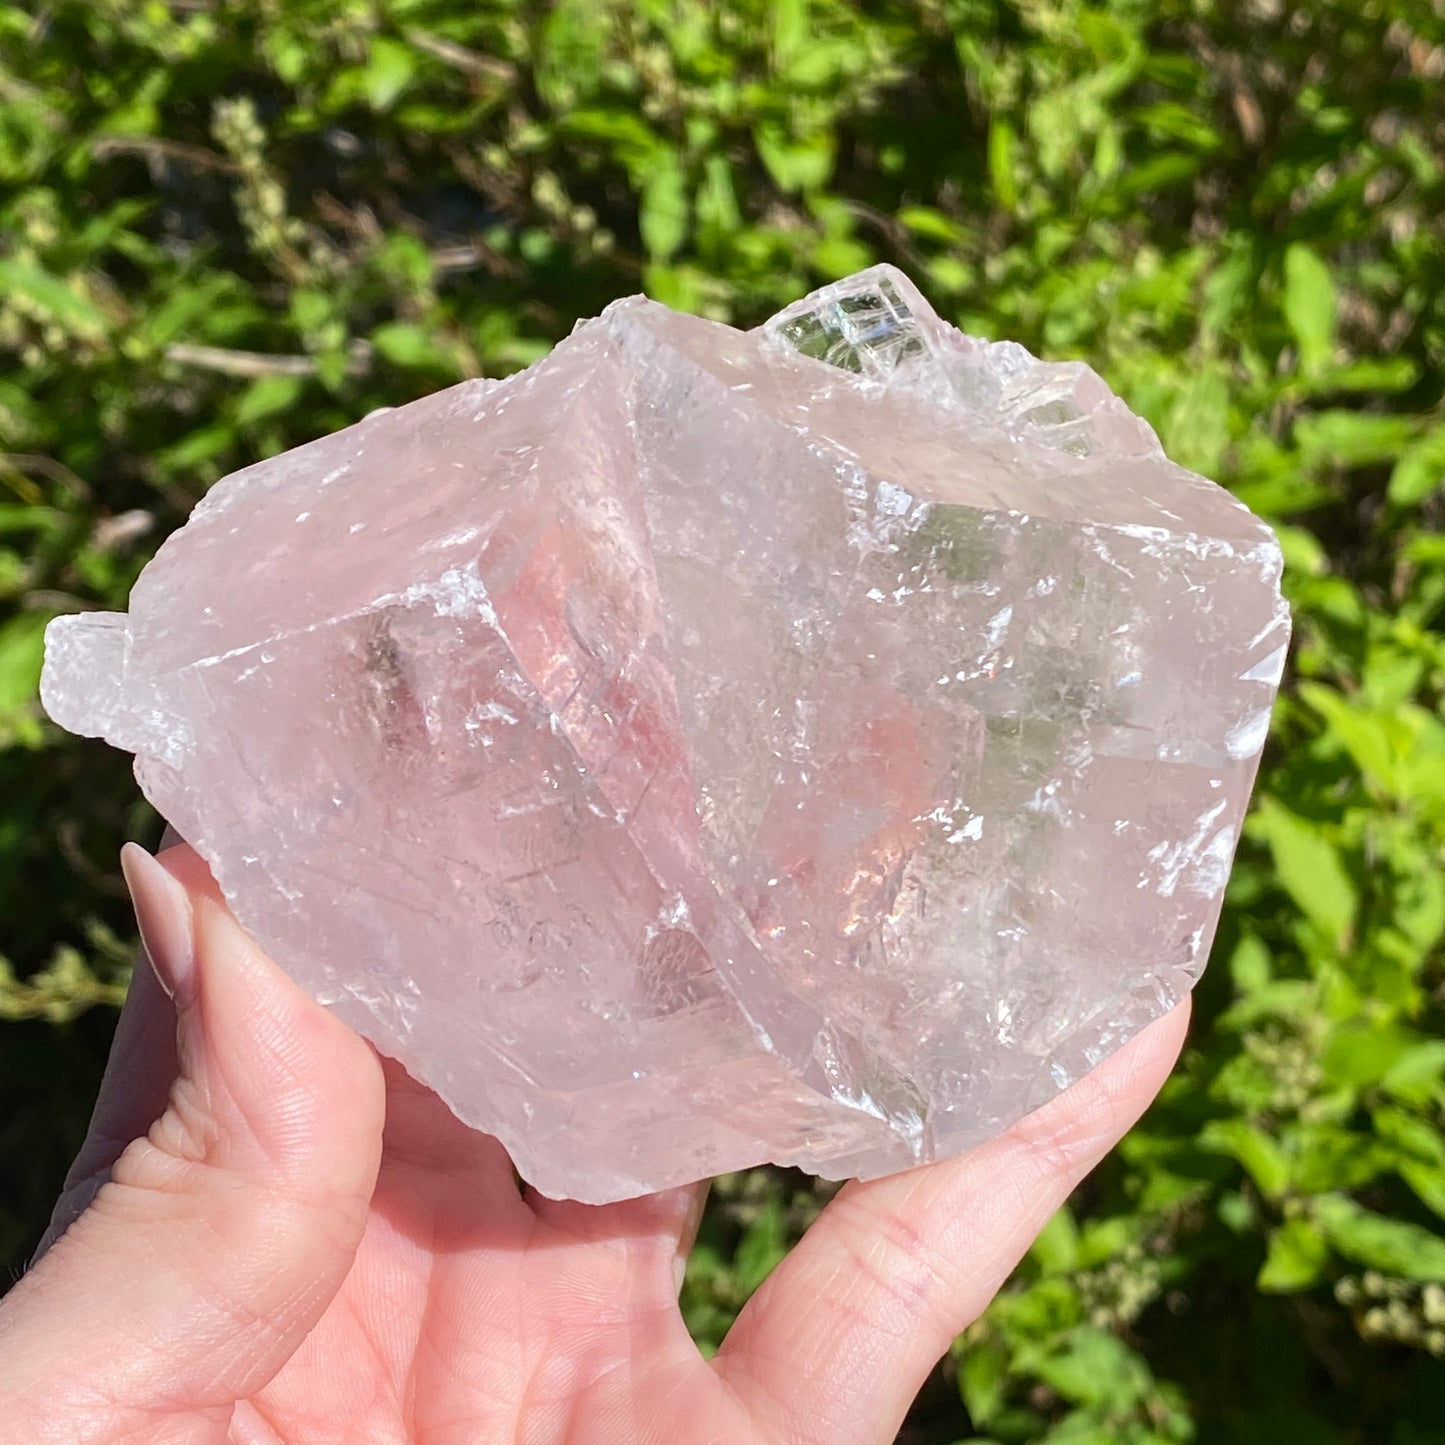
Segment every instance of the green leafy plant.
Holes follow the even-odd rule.
[[[1381,1441],[1409,1445],[1438,1438],[1445,1328],[1445,728],[1440,719],[1445,643],[1445,19],[1436,0],[882,0],[645,0],[210,0],[58,0],[42,8],[0,3],[0,899],[9,962],[0,974],[0,1241],[17,1264],[36,1237],[80,1128],[122,982],[130,925],[114,859],[122,837],[155,835],[122,759],[50,727],[36,702],[42,626],[56,612],[120,605],[146,556],[224,472],[466,376],[513,371],[614,297],[638,290],[714,317],[750,324],[811,286],[883,258],[902,264],[963,327],[1091,363],[1155,425],[1173,456],[1220,479],[1279,528],[1297,629],[1286,686],[1185,1062],[1155,1109],[1054,1224],[924,1394],[908,1427],[915,1442]],[[698,1339],[709,1346],[822,1201],[805,1179],[766,1170],[719,1184],[683,1296]]]

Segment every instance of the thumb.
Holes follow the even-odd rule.
[[[66,1439],[97,1441],[223,1438],[232,1405],[263,1387],[294,1352],[342,1285],[360,1241],[379,1162],[384,1100],[380,1063],[363,1040],[301,992],[251,941],[232,917],[202,861],[188,848],[171,849],[159,860],[130,844],[121,857],[147,951],[175,1005],[177,1074],[161,1117],[114,1160],[108,1181],[5,1302],[0,1318],[7,1337],[0,1396],[17,1409],[30,1397],[40,1420],[66,1413]]]

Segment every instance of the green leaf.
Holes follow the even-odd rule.
[[[1445,1219],[1445,1167],[1428,1165],[1415,1161],[1406,1161],[1398,1164],[1398,1174],[1422,1202],[1435,1213]]]
[[[1343,744],[1365,777],[1389,791],[1393,790],[1396,775],[1394,750],[1387,720],[1348,700],[1335,690],[1317,683],[1305,682],[1299,688],[1299,696],[1328,722],[1333,737]]]
[[[1277,1141],[1258,1127],[1240,1118],[1210,1121],[1200,1133],[1199,1140],[1201,1147],[1212,1152],[1224,1153],[1242,1165],[1266,1198],[1273,1199],[1280,1197],[1288,1186],[1290,1175],[1289,1161]]]
[[[738,203],[730,166],[725,155],[709,156],[704,166],[703,181],[696,196],[695,207],[700,230],[708,235],[715,243],[732,237],[742,228],[742,216]]]
[[[1438,1090],[1445,1075],[1445,1039],[1433,1039],[1414,1043],[1412,1047],[1389,1066],[1381,1081],[1383,1089],[1396,1098],[1424,1101]]]
[[[1241,937],[1230,958],[1229,967],[1231,976],[1237,989],[1246,993],[1253,993],[1267,986],[1271,979],[1271,958],[1269,948],[1257,935],[1246,933]]]
[[[998,1344],[988,1339],[968,1347],[959,1364],[957,1377],[960,1394],[974,1426],[985,1429],[995,1417],[1004,1401],[1008,1384],[1008,1355]]]
[[[377,264],[387,276],[398,275],[413,291],[424,295],[433,284],[436,271],[435,260],[425,242],[417,236],[398,230],[387,235],[376,255]]]
[[[1344,1195],[1326,1195],[1313,1200],[1313,1215],[1335,1252],[1351,1261],[1399,1277],[1432,1282],[1445,1281],[1445,1238],[1414,1224],[1370,1212]]]
[[[1295,426],[1295,438],[1306,465],[1361,466],[1396,460],[1413,441],[1418,431],[1418,423],[1411,417],[1373,414],[1337,408],[1302,416]]]
[[[1361,1188],[1391,1168],[1394,1162],[1393,1150],[1380,1141],[1323,1120],[1308,1123],[1299,1133],[1291,1182],[1298,1193],[1320,1194]]]
[[[1118,188],[1122,199],[1137,203],[1139,197],[1155,192],[1165,191],[1192,180],[1201,168],[1201,157],[1196,154],[1174,151],[1159,151],[1144,158],[1139,164],[1126,167],[1121,174]]]
[[[1146,1394],[1152,1382],[1148,1368],[1140,1357],[1112,1332],[1091,1326],[1082,1326],[1071,1332],[1063,1349],[1034,1363],[1034,1372],[1065,1399],[1085,1405],[1107,1404],[1114,1410],[1128,1410]]]
[[[963,239],[965,233],[962,226],[956,221],[937,210],[926,206],[911,205],[900,208],[896,215],[896,220],[916,236],[949,245],[955,245]]]
[[[1006,121],[996,116],[990,124],[987,148],[988,173],[994,190],[1003,209],[1011,212],[1017,209],[1018,202],[1018,189],[1016,175],[1018,140],[1017,131]]]
[[[667,144],[641,115],[630,109],[589,107],[576,109],[565,116],[562,123],[566,134],[578,140],[603,143],[624,165],[635,188],[645,185],[654,160],[667,151]]]
[[[772,47],[774,59],[779,68],[785,68],[794,57],[805,50],[813,39],[808,0],[769,0],[772,19]]]
[[[820,274],[829,279],[840,279],[865,268],[873,259],[866,246],[851,237],[839,236],[829,236],[817,245],[813,253],[813,262]]]
[[[1337,849],[1320,831],[1271,797],[1264,797],[1257,808],[1253,826],[1263,835],[1271,850],[1280,882],[1305,915],[1317,924],[1332,941],[1341,944],[1353,922],[1358,905],[1357,890]]]
[[[307,64],[311,57],[307,46],[297,35],[272,30],[263,42],[263,51],[279,78],[288,84],[295,85],[305,72]]]
[[[1445,424],[1434,428],[1407,449],[1393,468],[1387,490],[1389,500],[1399,506],[1412,506],[1425,501],[1445,484]]]
[[[776,1196],[770,1196],[755,1219],[745,1231],[734,1258],[734,1269],[739,1287],[745,1294],[751,1294],[783,1258],[787,1250],[786,1223],[782,1204]]]
[[[686,236],[689,217],[689,206],[684,171],[676,154],[668,152],[657,157],[642,191],[639,206],[639,227],[645,247],[654,261],[665,262],[671,259],[681,247]]]
[[[444,359],[431,330],[418,324],[407,322],[391,322],[380,325],[372,332],[371,339],[379,354],[393,364],[407,369],[433,367],[443,363]]]
[[[409,46],[400,41],[386,37],[376,37],[372,40],[363,78],[364,92],[372,108],[378,111],[386,111],[412,80],[417,70],[417,56]]]
[[[1092,1269],[1119,1255],[1131,1246],[1139,1244],[1143,1233],[1143,1224],[1135,1213],[1107,1215],[1088,1220],[1079,1231],[1077,1268]]]
[[[291,293],[289,308],[290,315],[298,330],[305,335],[318,332],[334,321],[338,314],[336,296],[323,290],[298,288]]]
[[[1342,392],[1375,393],[1391,394],[1408,391],[1419,379],[1420,367],[1413,359],[1405,356],[1363,358],[1323,367],[1303,390],[1308,396]]]
[[[1140,108],[1139,119],[1159,136],[1183,141],[1202,151],[1214,151],[1224,142],[1209,120],[1183,104],[1171,101],[1163,101]]]
[[[1081,1307],[1077,1288],[1071,1280],[1060,1276],[1044,1277],[1025,1288],[999,1296],[991,1307],[991,1313],[1011,1334],[1036,1338],[1052,1336],[1081,1323]]]
[[[44,632],[52,613],[21,612],[0,625],[0,727],[16,722],[19,714],[35,706],[44,653],[43,641]]]
[[[1078,1267],[1079,1235],[1071,1210],[1065,1205],[1056,1211],[1034,1241],[1030,1253],[1045,1273],[1056,1274],[1068,1273]]]
[[[1332,1082],[1357,1088],[1380,1083],[1424,1041],[1422,1036],[1396,1025],[1359,1022],[1343,1024],[1334,1034],[1324,1052],[1321,1062],[1327,1078]]]
[[[1315,1225],[1301,1217],[1287,1220],[1270,1235],[1265,1261],[1256,1280],[1258,1288],[1267,1293],[1290,1293],[1308,1289],[1317,1282],[1330,1256],[1327,1240]]]
[[[1224,451],[1229,442],[1229,390],[1225,378],[1216,366],[1203,363],[1194,369],[1193,374],[1181,391],[1168,426],[1167,435],[1170,454],[1182,464],[1207,475],[1218,474]]]
[[[333,394],[340,394],[346,383],[348,364],[348,354],[338,346],[318,353],[315,358],[316,378]]]
[[[1381,1139],[1394,1146],[1402,1156],[1445,1167],[1445,1138],[1437,1128],[1416,1115],[1399,1108],[1385,1106],[1375,1110],[1371,1116],[1375,1130]]]
[[[600,86],[617,25],[617,17],[613,11],[590,0],[559,0],[549,7],[537,60],[537,85],[540,92],[554,109],[564,110],[580,96],[591,96]]]
[[[177,443],[158,454],[157,459],[166,474],[172,476],[188,473],[228,451],[236,439],[230,423],[219,423],[199,428],[183,436]]]
[[[821,94],[835,92],[841,81],[866,69],[868,64],[867,50],[846,40],[829,41],[814,35],[807,46],[795,55],[783,71],[783,78],[790,89]]]
[[[1383,643],[1369,648],[1361,677],[1361,697],[1364,702],[1398,718],[1401,710],[1410,707],[1410,700],[1417,691],[1427,661],[1421,653]],[[1403,729],[1391,734],[1392,739],[1399,738],[1409,749],[1415,740],[1406,736]]]
[[[262,420],[285,412],[294,405],[304,389],[304,380],[300,377],[281,375],[269,375],[257,378],[241,395],[236,404],[234,419],[237,427],[246,427]]]
[[[803,136],[796,136],[776,125],[764,123],[755,128],[754,139],[760,158],[778,186],[787,192],[810,191],[824,184],[832,172],[835,153],[835,141],[830,133],[818,132]]]
[[[0,504],[0,536],[17,535],[54,531],[61,523],[64,513],[50,506],[18,505]]]
[[[1285,257],[1284,313],[1299,350],[1301,370],[1308,374],[1317,372],[1328,363],[1333,349],[1337,305],[1335,288],[1328,267],[1316,254],[1303,244],[1295,243],[1287,249]]]
[[[1252,987],[1221,1017],[1221,1022],[1232,1028],[1243,1028],[1266,1018],[1301,1020],[1311,1017],[1318,1009],[1318,989],[1312,982],[1300,979],[1277,979]]]
[[[0,299],[17,300],[77,334],[92,338],[103,336],[110,326],[106,314],[86,296],[33,262],[0,256]]]

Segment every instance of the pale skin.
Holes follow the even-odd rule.
[[[41,1259],[0,1304],[0,1415],[9,1438],[74,1445],[332,1445],[889,1445],[921,1384],[955,1336],[981,1313],[1053,1211],[1140,1115],[1167,1076],[1185,1036],[1183,1005],[1045,1108],[968,1155],[882,1180],[847,1185],[745,1308],[715,1359],[705,1361],[688,1337],[677,1307],[678,1267],[695,1230],[703,1193],[694,1187],[600,1208],[546,1200],[520,1187],[499,1143],[463,1127],[437,1099],[295,988],[234,923],[200,859],[181,846],[155,858],[129,847],[124,860],[153,971],[141,959],[86,1146],[77,1160]]]

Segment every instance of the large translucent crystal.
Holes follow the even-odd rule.
[[[1187,992],[1204,964],[1288,642],[1278,549],[1267,528],[1217,486],[1167,461],[1153,436],[1084,365],[1042,365],[1017,345],[977,342],[942,324],[904,276],[884,266],[825,289],[747,334],[630,298],[580,327],[545,360],[503,383],[469,382],[242,471],[215,487],[136,583],[129,613],[58,618],[49,632],[43,699],[57,722],[135,752],[145,794],[206,857],[244,925],[303,985],[510,1149],[522,1174],[545,1192],[602,1202],[773,1159],[833,1177],[878,1174],[950,1154],[992,1135],[1070,1083]]]

